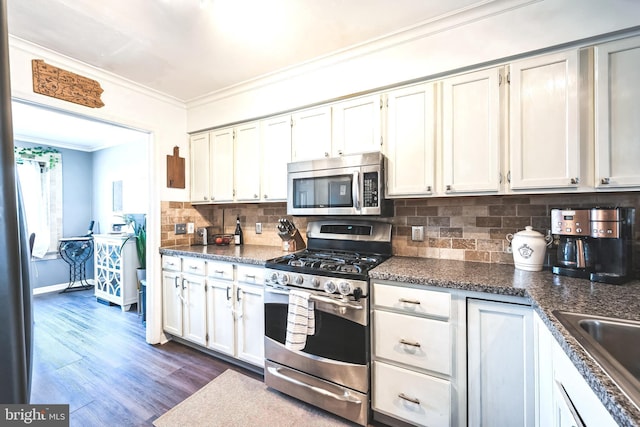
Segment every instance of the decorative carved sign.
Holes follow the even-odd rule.
[[[99,82],[59,68],[45,63],[43,60],[32,60],[33,88],[34,92],[93,108],[103,107],[104,105],[100,97],[103,91]]]

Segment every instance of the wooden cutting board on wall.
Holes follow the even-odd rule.
[[[185,159],[179,156],[179,147],[175,146],[173,150],[173,155],[167,155],[167,188],[185,188]]]

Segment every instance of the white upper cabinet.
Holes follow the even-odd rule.
[[[326,106],[318,108],[300,111],[293,114],[292,141],[292,161],[297,161],[322,158],[331,156],[331,107]]]
[[[233,201],[233,179],[234,175],[233,171],[234,165],[234,128],[225,128],[210,132],[210,150],[211,154],[210,171],[212,181],[211,194],[211,202],[224,202]]]
[[[595,186],[600,189],[640,186],[640,36],[620,40],[596,46],[595,53]]]
[[[193,202],[208,202],[210,197],[210,190],[211,178],[209,166],[210,161],[209,142],[209,133],[198,135],[190,137],[190,173],[191,179],[190,184],[191,196],[190,200]]]
[[[443,189],[445,193],[497,193],[500,189],[500,89],[499,84],[500,68],[492,68],[445,79],[442,83],[442,159]]]
[[[381,94],[361,97],[338,103],[333,105],[332,118],[332,128],[333,132],[332,145],[332,155],[337,156],[364,152],[379,151],[381,146],[381,111],[382,103]]]
[[[235,132],[235,154],[234,159],[235,187],[235,197],[236,201],[258,201],[260,197],[261,171],[261,160],[260,127],[259,122],[252,122],[236,127]]]
[[[262,121],[261,125],[262,135],[262,199],[264,201],[284,201],[287,197],[287,163],[291,161],[291,150],[292,139],[291,134],[292,120],[291,116],[287,115],[268,119]]]
[[[509,111],[510,189],[531,189],[574,188],[580,185],[580,154],[579,111],[579,62],[577,49],[514,62],[510,66]]]
[[[387,158],[386,172],[387,180],[387,196],[410,196],[430,194],[435,190],[435,88],[435,83],[426,83],[391,91],[387,97],[387,141],[385,153]]]

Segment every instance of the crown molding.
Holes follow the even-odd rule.
[[[213,92],[186,101],[187,108],[199,107],[207,104],[281,82],[299,76],[374,53],[420,39],[427,38],[443,32],[510,11],[544,1],[545,0],[483,0],[463,8],[422,22],[416,25],[401,29],[390,34],[377,38],[289,67]]]

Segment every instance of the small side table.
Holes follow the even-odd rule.
[[[58,250],[61,257],[65,262],[69,264],[70,268],[69,284],[61,293],[70,291],[81,290],[86,290],[94,287],[86,281],[86,261],[91,258],[93,253],[93,237],[74,237],[72,238],[60,238],[59,243]]]

